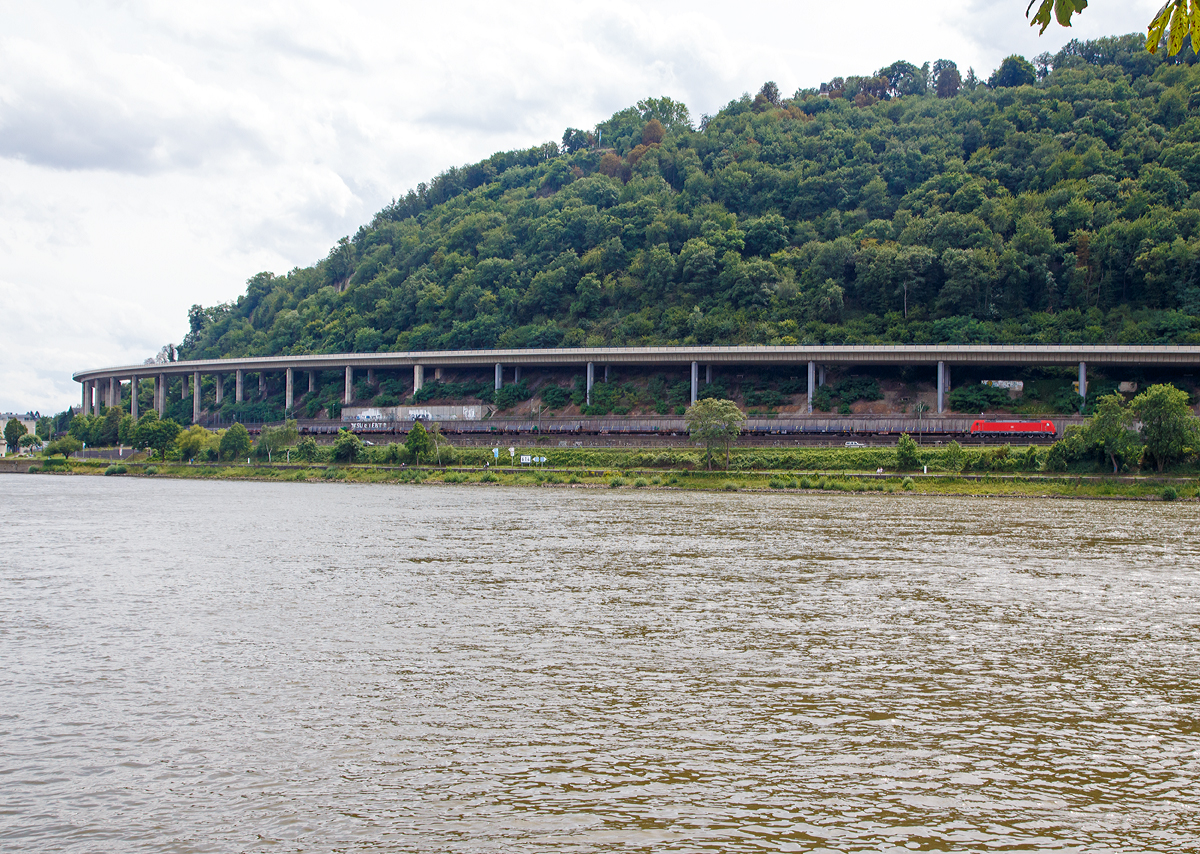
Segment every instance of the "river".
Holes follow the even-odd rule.
[[[698,494],[673,491],[227,482],[8,475],[0,483],[0,849],[7,851],[411,851],[415,852],[784,851],[1196,851],[1200,824],[1200,552],[1193,504],[951,498],[874,494]]]

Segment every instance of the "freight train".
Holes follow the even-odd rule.
[[[1052,441],[1060,432],[1054,421],[994,421],[954,417],[922,419],[889,416],[798,418],[781,415],[769,418],[751,415],[743,425],[742,434],[749,437],[805,437],[813,439],[844,437],[896,437],[903,433],[935,439],[954,439],[985,442],[991,438],[1005,440],[1016,438],[1031,441]],[[685,436],[688,426],[682,417],[527,417],[497,417],[475,420],[440,420],[440,429],[445,434],[468,436],[482,434],[511,434],[600,436],[604,435]],[[414,421],[369,420],[345,421],[299,421],[301,434],[336,434],[339,429],[347,429],[360,434],[407,434]],[[1061,418],[1064,425],[1077,419]]]

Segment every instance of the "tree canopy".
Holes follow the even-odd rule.
[[[726,455],[726,467],[728,467],[730,447],[741,431],[745,416],[735,402],[726,399],[707,398],[698,401],[687,409],[684,416],[692,439],[705,444],[707,465],[711,470],[712,456],[714,448],[723,448]]]
[[[313,266],[253,276],[236,302],[189,311],[189,332],[178,352],[185,358],[338,352],[648,344],[935,343],[1200,343],[1200,94],[1200,68],[1189,45],[1173,57],[1146,52],[1142,35],[1069,42],[1055,55],[1007,58],[988,86],[947,58],[927,63],[902,61],[785,95],[770,83],[694,123],[686,107],[668,98],[646,99],[587,130],[568,129],[562,146],[551,142],[450,169],[392,203]]]

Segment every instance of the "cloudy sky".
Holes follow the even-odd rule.
[[[106,0],[0,2],[0,411],[60,411],[80,398],[71,373],[84,368],[139,363],[185,333],[187,306],[236,299],[250,275],[311,264],[393,198],[448,166],[475,161],[495,152],[560,139],[565,126],[588,127],[646,96],[668,95],[687,104],[696,118],[773,79],[786,94],[838,75],[866,73],[896,60],[952,59],[986,77],[1007,54],[1054,51],[1070,38],[1143,31],[1160,0],[1095,1],[1070,31],[1054,26],[1040,39],[1024,20],[1025,0],[956,3],[861,0],[857,3],[793,2],[491,2],[207,2],[200,4]]]

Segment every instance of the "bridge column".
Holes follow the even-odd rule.
[[[706,365],[706,385],[711,385],[713,381],[713,367],[711,363]]]
[[[130,412],[132,419],[136,422],[139,417],[139,403],[138,399],[140,388],[140,381],[138,375],[131,375],[131,407]]]
[[[826,371],[824,365],[820,365],[818,368],[818,376],[817,383],[819,387],[824,387],[826,384]]]
[[[369,367],[367,370],[367,379],[368,385],[374,388],[376,384],[375,371],[373,367]]]
[[[1086,362],[1081,361],[1079,364],[1079,394],[1082,399],[1086,400],[1087,392]]]
[[[424,369],[422,365],[414,365],[414,393],[422,389],[424,381]]]
[[[607,384],[610,378],[610,365],[606,364],[604,367],[604,377],[603,382]]]
[[[235,402],[239,403],[243,402],[244,396],[244,386],[245,372],[241,369],[237,369],[235,373]]]
[[[101,399],[103,395],[102,387],[98,383],[93,386],[92,405],[92,414],[98,417],[100,413]]]
[[[345,369],[344,400],[344,405],[349,405],[353,399],[353,375],[354,371],[353,366],[347,365]]]
[[[443,378],[443,369],[440,365],[434,368],[434,381],[441,382]]]
[[[285,412],[290,413],[293,408],[294,396],[294,369],[289,366],[286,370]]]
[[[494,387],[497,391],[502,388],[503,380],[503,371],[502,364],[498,363],[495,366],[495,383]]]
[[[215,405],[219,406],[221,404],[223,397],[223,375],[219,373],[214,375],[215,381]]]
[[[590,406],[591,404],[591,392],[594,382],[594,363],[592,362],[587,363],[586,378],[586,404]]]
[[[521,367],[517,364],[514,368],[514,383],[519,383],[521,378]]]
[[[266,396],[266,375],[265,371],[259,371],[258,376],[258,386],[259,398],[262,398]]]
[[[120,381],[115,377],[110,377],[109,382],[107,407],[114,407],[119,406],[120,402]]]
[[[817,373],[816,370],[816,365],[814,361],[808,361],[807,386],[807,401],[809,414],[813,413],[813,399]]]
[[[193,413],[192,420],[194,424],[199,422],[200,418],[202,391],[201,380],[201,375],[199,371],[195,371],[193,375],[192,388],[193,386]]]
[[[696,404],[698,397],[698,362],[694,360],[691,364],[691,403]]]
[[[312,394],[315,390],[315,372],[316,371],[312,370],[307,371],[308,377],[308,393]]]
[[[156,409],[160,418],[165,415],[165,402],[167,391],[167,378],[165,374],[160,374],[156,381]]]
[[[937,369],[937,412],[940,414],[944,412],[946,389],[946,370],[944,361],[939,361]]]

